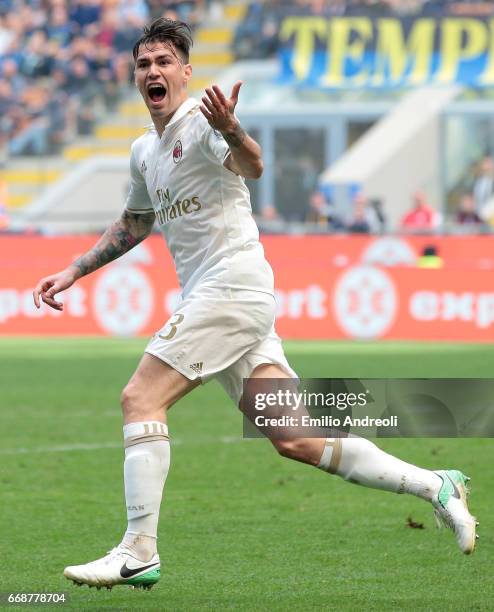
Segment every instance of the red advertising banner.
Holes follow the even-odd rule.
[[[277,330],[282,337],[305,339],[341,339],[345,338],[431,340],[494,342],[494,237],[337,237],[327,236],[305,237],[269,236],[263,238],[266,254],[275,272],[277,307]],[[94,244],[96,237],[19,237],[5,236],[0,238],[0,335],[150,335],[163,326],[180,300],[180,293],[171,259],[160,236],[153,236],[120,259],[78,282],[62,296],[65,306],[62,314],[45,306],[37,310],[32,303],[32,290],[38,279],[61,269]],[[424,247],[434,245],[444,263],[441,269],[422,269],[416,266]]]

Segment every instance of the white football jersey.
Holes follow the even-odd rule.
[[[212,129],[200,111],[198,102],[191,98],[180,106],[160,137],[154,127],[133,143],[130,162],[131,182],[126,208],[135,213],[154,212],[175,263],[177,274],[185,297],[196,285],[260,291],[273,294],[273,273],[265,258],[257,227],[252,216],[249,192],[243,179],[223,166],[230,149],[221,134]]]

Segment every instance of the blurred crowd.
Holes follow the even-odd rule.
[[[91,135],[98,115],[114,109],[133,80],[132,46],[141,33],[144,24],[161,15],[197,25],[212,3],[205,0],[0,0],[0,164],[10,156],[55,154],[77,136]],[[324,167],[314,161],[324,159],[321,134],[288,130],[284,137],[277,137],[275,205],[258,210],[261,227],[286,229],[286,223],[311,225],[323,231],[353,233],[384,233],[395,228],[389,223],[386,207],[391,205],[362,192],[354,193],[345,212],[335,208],[331,193],[318,183]],[[463,10],[494,11],[494,2],[452,2],[440,0],[254,0],[241,24],[234,44],[238,55],[263,57],[275,51],[280,17],[295,6],[300,14],[317,15],[394,14],[428,13]],[[416,191],[408,210],[398,224],[402,232],[433,233],[445,229],[449,223],[468,232],[490,232],[494,218],[494,161],[489,154],[476,164],[456,192],[448,218],[442,219],[424,191]],[[6,189],[0,180],[0,230],[6,226]],[[312,160],[299,146],[303,140],[306,150],[315,151]]]
[[[361,189],[352,189],[344,208],[335,203],[335,189],[319,182],[319,176],[305,158],[295,163],[283,174],[276,190],[276,206],[267,206],[258,212],[258,221],[264,232],[285,232],[288,224],[296,231],[304,231],[304,226],[312,231],[324,233],[363,234],[384,234],[397,231],[403,234],[484,234],[494,232],[494,159],[488,154],[473,164],[464,179],[450,195],[449,202],[444,215],[439,212],[442,208],[425,190],[416,190],[411,196],[409,206],[397,221],[390,222],[389,211],[393,203],[371,196]]]
[[[61,147],[75,136],[91,134],[98,112],[112,110],[132,80],[131,49],[146,22],[161,15],[185,20],[193,26],[198,22],[207,0],[180,1],[176,0],[0,0],[0,161],[5,161],[6,157],[26,154],[43,155],[58,152]]]
[[[459,194],[456,198],[456,214],[455,218],[456,222],[464,226],[476,227],[481,230],[494,224],[494,160],[492,156],[488,154],[481,158],[477,163],[473,165],[459,189]]]
[[[278,34],[281,22],[287,14],[293,14],[316,17],[361,16],[404,16],[424,15],[433,17],[443,15],[473,15],[485,16],[494,15],[494,0],[337,0],[254,0],[249,3],[247,15],[236,31],[233,48],[237,58],[242,59],[264,58],[275,54],[278,48]]]

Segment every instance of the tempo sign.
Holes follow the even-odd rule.
[[[494,85],[494,18],[472,17],[447,17],[439,18],[427,17],[405,18],[360,16],[327,18],[318,16],[295,16],[286,16],[281,25],[279,36],[281,47],[281,80],[302,82],[323,88],[358,87],[398,87],[428,84],[451,84],[455,83],[487,87]]]

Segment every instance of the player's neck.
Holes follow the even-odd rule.
[[[158,134],[160,139],[166,127],[172,119],[175,114],[182,104],[187,100],[188,96],[186,95],[180,99],[172,111],[166,116],[154,116],[156,117],[151,116],[153,123]]]
[[[174,112],[165,118],[161,117],[157,118],[152,117],[153,123],[160,139],[167,125],[173,116]]]

